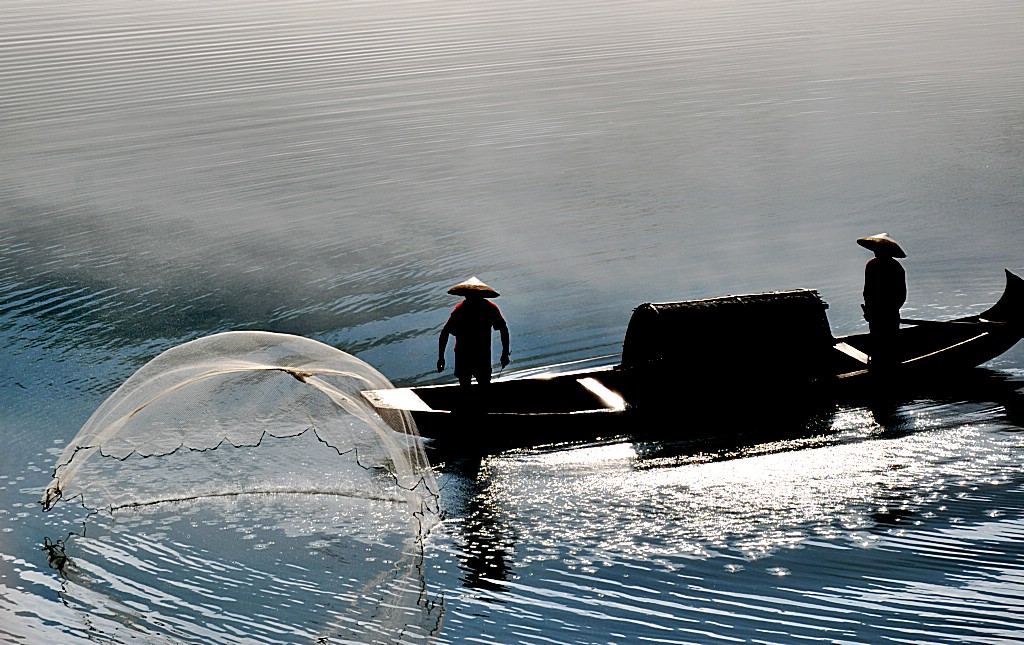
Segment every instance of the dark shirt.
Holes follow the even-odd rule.
[[[905,303],[907,294],[905,272],[902,266],[896,259],[882,256],[873,258],[868,261],[865,270],[865,280],[863,293],[865,313],[868,320],[894,317],[898,319],[899,308]]]
[[[491,359],[491,346],[492,330],[500,330],[507,329],[507,325],[498,307],[490,301],[482,298],[467,298],[454,308],[443,330],[456,337],[454,350],[457,363],[482,363],[489,366]]]

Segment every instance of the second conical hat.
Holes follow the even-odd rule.
[[[856,243],[874,252],[882,252],[896,258],[905,258],[906,254],[899,244],[885,232],[874,235],[858,239]]]
[[[485,298],[494,298],[500,295],[498,292],[474,276],[463,282],[451,287],[448,291],[449,294],[459,296],[477,296]]]

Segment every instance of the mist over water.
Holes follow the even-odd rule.
[[[835,335],[865,329],[859,308],[864,253],[854,239],[887,230],[909,251],[907,318],[941,318],[980,312],[999,297],[1003,267],[1023,271],[1024,7],[1015,0],[911,2],[511,2],[121,1],[47,3],[7,0],[0,26],[0,315],[0,639],[34,643],[200,637],[210,642],[314,642],[317,638],[384,642],[402,626],[422,640],[511,642],[793,642],[1010,642],[1021,639],[1022,429],[1024,350],[1019,344],[970,383],[876,407],[844,406],[775,445],[695,453],[681,446],[621,442],[553,453],[500,455],[478,465],[443,464],[438,479],[447,516],[422,554],[408,554],[381,514],[335,500],[283,496],[159,506],[97,524],[64,545],[72,564],[59,575],[43,545],[81,530],[70,518],[38,511],[56,459],[101,402],[150,358],[182,342],[226,330],[270,330],[308,336],[353,354],[399,385],[449,379],[433,372],[438,330],[455,302],[444,290],[472,274],[496,286],[512,332],[512,370],[618,353],[631,309],[641,303],[808,286],[820,290]],[[773,410],[722,410],[699,420],[730,428],[773,423]],[[697,421],[684,405],[676,422],[681,436]]]

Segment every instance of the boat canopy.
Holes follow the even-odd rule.
[[[793,290],[665,303],[645,303],[634,310],[625,334],[621,367],[672,371],[685,370],[698,376],[715,377],[736,376],[741,370],[746,378],[804,380],[821,375],[828,364],[834,341],[825,312],[828,306],[814,289]]]

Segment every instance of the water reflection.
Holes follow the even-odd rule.
[[[447,511],[457,517],[458,535],[462,543],[460,550],[462,554],[461,567],[463,572],[462,581],[467,588],[496,592],[503,591],[511,571],[516,541],[507,517],[501,508],[496,506],[489,489],[494,481],[487,461],[477,456],[456,460],[447,466],[445,490],[454,505]]]
[[[678,416],[673,423],[664,418],[642,416],[642,426],[635,434],[632,443],[637,454],[636,467],[642,469],[740,458],[775,452],[823,446],[840,440],[835,422],[837,407],[827,399],[796,404],[791,401],[780,407],[753,406],[744,413],[724,404],[719,408],[696,413],[686,417]]]
[[[1024,375],[1010,371],[1000,371],[984,368],[977,368],[957,373],[954,378],[926,379],[912,383],[902,383],[888,390],[878,389],[843,399],[847,406],[860,406],[870,411],[882,438],[897,438],[929,427],[921,424],[921,419],[930,411],[953,405],[964,421],[1000,422],[1012,427],[1020,427],[1022,402],[1024,402]]]

